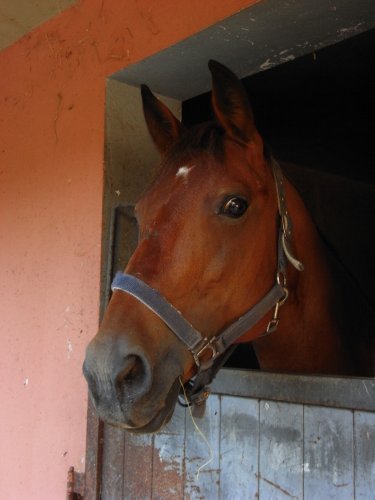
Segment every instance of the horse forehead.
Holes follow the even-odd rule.
[[[137,203],[136,210],[140,217],[154,215],[161,210],[165,213],[168,206],[177,204],[176,202],[192,195],[192,189],[186,190],[189,173],[194,166],[182,165],[176,168],[159,177],[156,181]]]
[[[200,176],[199,169],[200,171],[199,165],[192,161],[185,161],[170,165],[168,167],[161,171],[160,175],[147,191],[139,202],[140,205],[145,204],[154,203],[159,199],[164,200],[169,198],[177,191],[184,191],[189,181],[191,181],[193,171]],[[198,176],[194,175],[195,179]],[[189,187],[191,183],[189,182]]]
[[[169,189],[175,190],[189,188],[186,192],[188,194],[190,190],[201,191],[205,192],[208,189],[218,186],[228,180],[232,179],[246,181],[248,171],[246,159],[235,155],[231,155],[224,161],[218,161],[213,156],[205,155],[186,162],[181,162],[173,166],[165,181]]]
[[[145,215],[151,211],[154,213],[160,208],[164,209],[169,205],[180,204],[214,192],[216,188],[218,192],[232,181],[238,184],[247,184],[249,175],[248,166],[245,159],[239,154],[234,154],[238,151],[236,147],[224,162],[216,161],[213,157],[206,155],[189,160],[175,163],[165,170],[137,204],[137,211]]]

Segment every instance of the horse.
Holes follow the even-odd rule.
[[[187,129],[145,85],[141,87],[144,115],[151,136],[161,156],[161,164],[157,177],[135,206],[135,213],[139,228],[139,242],[123,273],[118,273],[112,284],[113,293],[97,334],[87,347],[83,370],[96,411],[103,420],[133,432],[156,432],[170,419],[182,388],[191,404],[202,404],[209,394],[208,386],[236,343],[252,343],[261,370],[277,372],[321,374],[370,375],[371,352],[353,332],[346,318],[345,294],[354,303],[347,286],[340,281],[343,273],[335,270],[335,265],[300,195],[266,147],[256,127],[251,105],[241,82],[231,70],[216,61],[211,61],[213,120]]]

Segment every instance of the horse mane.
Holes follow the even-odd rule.
[[[191,159],[199,155],[206,154],[212,157],[216,162],[224,162],[224,149],[223,142],[225,131],[217,121],[212,120],[195,125],[189,128],[184,128],[182,133],[178,141],[172,145],[168,152],[168,159],[170,164],[177,162],[187,158]],[[272,156],[272,152],[270,147],[264,140],[264,156],[268,161]]]
[[[224,157],[223,137],[225,133],[222,127],[216,121],[209,121],[204,123],[193,126],[193,127],[184,129],[177,143],[174,144],[168,152],[169,161],[173,163],[180,160],[182,158],[193,158],[202,154],[207,154],[219,162],[223,161]]]

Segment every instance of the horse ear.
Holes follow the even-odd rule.
[[[230,137],[235,140],[244,143],[249,143],[256,132],[251,106],[246,92],[241,82],[233,72],[217,61],[210,60],[208,65],[212,75],[212,105],[217,119],[221,125]]]
[[[153,140],[157,148],[161,154],[165,154],[166,150],[179,138],[182,129],[182,125],[167,107],[161,101],[157,99],[146,85],[141,85],[141,91],[143,106],[143,110],[148,129]]]

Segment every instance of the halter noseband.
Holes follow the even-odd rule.
[[[280,220],[277,250],[277,266],[275,284],[258,303],[218,334],[210,339],[206,338],[187,321],[180,312],[155,289],[133,275],[118,272],[112,283],[112,291],[120,290],[132,296],[145,305],[158,316],[187,348],[191,353],[197,368],[197,373],[192,380],[187,383],[185,393],[188,399],[188,403],[201,405],[207,398],[210,392],[207,386],[209,385],[234,348],[233,343],[247,332],[274,307],[274,313],[263,335],[267,335],[277,329],[279,309],[288,298],[288,290],[286,286],[286,259],[298,270],[303,271],[303,264],[294,257],[290,245],[292,230],[291,221],[286,206],[284,183],[282,172],[278,163],[272,159],[272,169],[275,182]],[[203,354],[208,350],[212,355],[207,359]]]

